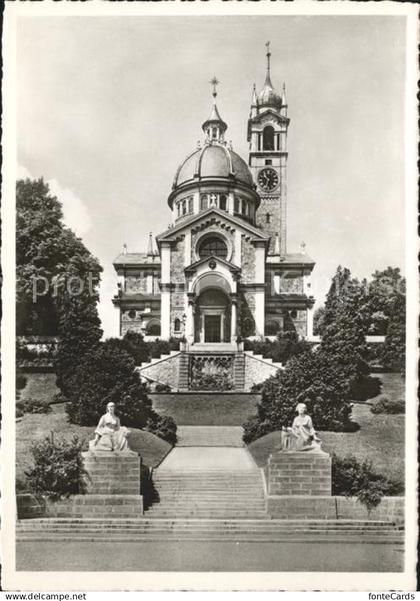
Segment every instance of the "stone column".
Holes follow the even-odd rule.
[[[187,295],[188,299],[186,317],[186,336],[188,344],[193,344],[194,340],[194,313],[195,297],[195,293],[188,293]]]
[[[235,343],[237,338],[237,295],[232,293],[231,298],[231,343]]]
[[[313,321],[314,309],[314,305],[312,305],[307,308],[307,322],[306,335],[306,339],[310,341],[311,340],[313,339]]]
[[[162,242],[161,249],[161,328],[161,338],[165,339],[169,339],[170,335],[170,273],[171,253],[170,242]]]

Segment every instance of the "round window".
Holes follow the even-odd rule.
[[[135,319],[136,317],[136,310],[132,309],[128,311],[128,315],[130,319]]]
[[[226,244],[223,239],[217,236],[212,236],[204,239],[199,248],[199,254],[200,258],[206,258],[214,256],[226,259],[228,255],[228,249]]]

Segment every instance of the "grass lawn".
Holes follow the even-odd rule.
[[[51,414],[25,414],[16,424],[16,477],[22,480],[24,479],[24,471],[31,466],[31,457],[30,448],[34,440],[41,440],[52,432],[70,440],[74,434],[87,441],[93,437],[94,428],[76,425],[68,423],[64,405],[60,404],[53,406]],[[151,433],[136,429],[131,429],[130,447],[141,455],[145,464],[150,467],[156,467],[172,448],[170,444]]]
[[[30,399],[50,402],[54,401],[54,397],[59,391],[56,385],[56,377],[55,373],[44,373],[22,372],[22,373],[27,379],[27,383],[24,389],[20,391],[20,400]]]
[[[405,429],[405,415],[371,414],[369,404],[376,400],[372,399],[367,403],[359,403],[354,405],[353,412],[353,419],[360,425],[360,431],[353,433],[319,432],[323,442],[323,449],[330,453],[335,452],[338,456],[354,455],[361,461],[365,459],[371,460],[375,470],[387,476],[401,480],[404,480],[404,451]],[[258,465],[262,467],[266,465],[269,456],[280,442],[280,432],[273,432],[251,443],[248,448]],[[402,398],[404,394],[404,382],[398,374],[385,374],[380,376],[383,381],[382,394],[386,394],[392,399]]]
[[[172,393],[165,394],[149,394],[153,402],[153,407],[160,415],[171,416],[178,425],[198,425],[231,426],[235,425],[242,426],[248,417],[255,414],[259,395],[251,394],[239,394],[207,393],[193,394]]]

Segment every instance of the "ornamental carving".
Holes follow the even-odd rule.
[[[189,362],[189,385],[190,389],[199,390],[229,390],[233,388],[234,377],[233,374],[233,357],[229,355],[213,355],[199,356],[191,355]]]
[[[297,277],[295,278],[280,278],[280,293],[297,294],[303,294],[303,277]]]

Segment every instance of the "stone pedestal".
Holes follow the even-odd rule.
[[[322,451],[303,451],[301,452],[280,452],[272,454],[269,459],[268,466],[268,495],[306,496],[331,496],[331,459],[330,455]]]
[[[143,514],[143,502],[140,489],[140,457],[132,451],[124,452],[89,451],[82,454],[85,469],[88,473],[86,494],[74,496],[73,515],[84,517],[135,517]]]

